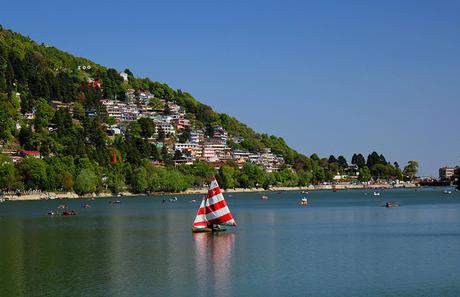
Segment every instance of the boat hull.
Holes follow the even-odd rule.
[[[196,228],[192,227],[192,232],[195,233],[204,233],[219,232],[223,232],[227,230],[222,228],[220,229],[204,228]]]

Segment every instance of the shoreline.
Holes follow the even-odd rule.
[[[73,192],[57,193],[59,192],[44,192],[31,194],[11,195],[7,195],[1,196],[8,201],[20,201],[43,200],[54,200],[49,198],[50,196],[57,200],[64,199],[79,199],[131,197],[157,196],[166,195],[188,195],[207,194],[207,188],[203,188],[201,189],[188,189],[182,192],[167,192],[141,193],[137,194],[128,192],[122,192],[120,196],[104,192],[96,194],[94,193],[80,196]],[[405,182],[407,183],[393,184],[348,184],[326,185],[315,185],[291,187],[273,187],[268,190],[261,188],[238,188],[223,190],[222,193],[246,193],[269,192],[300,191],[340,190],[354,190],[359,189],[378,190],[400,188],[417,188],[421,186],[413,183]]]

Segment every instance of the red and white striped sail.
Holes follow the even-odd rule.
[[[208,191],[208,195],[204,197],[198,210],[197,215],[193,224],[193,228],[205,228],[215,224],[227,225],[232,226],[236,226],[236,224],[218,185],[217,180],[213,177]]]

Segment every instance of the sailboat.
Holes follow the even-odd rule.
[[[204,196],[199,208],[194,222],[192,226],[192,232],[221,232],[226,230],[219,226],[221,225],[232,226],[236,226],[236,223],[229,209],[215,177],[213,177],[209,188],[207,196]]]

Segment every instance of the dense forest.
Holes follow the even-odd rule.
[[[282,138],[258,133],[229,115],[215,112],[211,107],[201,103],[185,91],[172,89],[168,85],[146,78],[138,78],[128,69],[123,70],[129,76],[126,82],[117,70],[101,66],[87,59],[77,57],[45,44],[38,44],[30,39],[0,26],[0,152],[27,150],[40,151],[42,158],[24,158],[16,162],[7,154],[0,154],[0,190],[18,190],[39,189],[53,191],[74,191],[80,194],[104,191],[118,192],[128,190],[136,193],[166,191],[180,191],[192,187],[203,186],[215,174],[224,188],[245,187],[294,186],[333,181],[334,175],[346,173],[352,163],[359,173],[358,181],[414,179],[419,164],[411,160],[402,171],[397,163],[388,162],[383,155],[373,152],[365,158],[361,153],[354,154],[349,165],[344,156],[321,158],[315,153],[309,157],[299,153],[288,146]],[[137,91],[147,90],[158,99],[174,102],[184,108],[194,127],[210,131],[216,126],[222,126],[233,137],[242,137],[242,143],[229,142],[229,147],[255,152],[268,148],[274,153],[283,157],[286,163],[279,171],[269,173],[255,164],[247,163],[242,168],[230,161],[218,170],[204,162],[198,161],[189,166],[156,166],[153,161],[167,161],[177,157],[147,141],[155,131],[153,121],[145,118],[129,123],[123,136],[109,138],[105,127],[112,122],[100,100],[105,99],[124,100],[129,89]],[[51,101],[72,103],[72,112],[67,108],[53,108]],[[103,87],[93,87],[85,82],[96,79]],[[114,151],[119,161],[115,163],[111,162]],[[34,119],[28,119],[25,115],[34,112]]]

